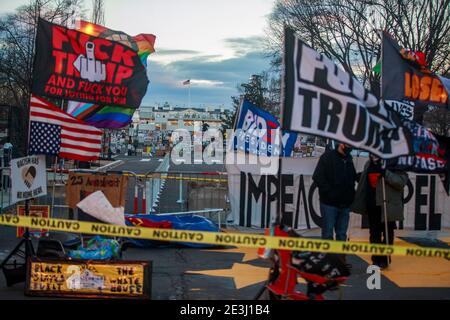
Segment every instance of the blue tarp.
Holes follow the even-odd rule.
[[[220,228],[212,221],[204,217],[190,214],[182,215],[164,215],[164,216],[152,214],[138,214],[134,215],[126,215],[126,217],[141,219],[147,219],[152,222],[157,222],[168,221],[172,223],[172,229],[177,230],[206,231],[211,232],[220,232]],[[166,242],[140,239],[126,238],[126,240],[139,247],[165,247],[182,246],[198,248],[208,248],[216,245],[182,242]],[[129,226],[133,226],[133,224],[126,220],[126,224]],[[169,228],[164,230],[170,230]]]

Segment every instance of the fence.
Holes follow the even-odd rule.
[[[128,171],[108,171],[101,174],[111,173],[128,175],[128,183],[125,204],[125,213],[129,214],[146,213],[164,214],[169,213],[179,213],[184,214],[191,211],[209,218],[217,223],[227,222],[225,215],[229,213],[229,206],[227,182],[227,177],[225,173],[217,172],[176,172],[172,171],[150,172],[146,174],[138,174]],[[31,205],[49,205],[52,218],[74,219],[74,214],[66,204],[66,184],[69,174],[68,170],[47,171],[47,195],[31,200]],[[0,168],[1,175],[0,212],[16,212],[15,205],[10,202],[11,191],[10,168]],[[73,170],[73,172],[88,172],[94,174],[100,174],[96,170]],[[163,164],[160,168],[167,170],[167,166]]]

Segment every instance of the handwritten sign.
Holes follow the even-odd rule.
[[[93,261],[69,260],[30,259],[29,264],[25,294],[30,295],[45,296],[92,297],[97,298],[106,297],[150,299],[151,295],[151,262],[135,261]]]
[[[13,159],[11,162],[11,177],[12,181],[11,196],[11,203],[16,203],[21,201],[46,195],[47,193],[47,182],[46,169],[45,156],[41,155],[37,156],[30,156],[22,158]]]
[[[103,174],[80,173],[76,173],[70,172],[66,187],[66,200],[67,204],[70,208],[74,209],[78,203],[88,195],[97,191],[102,191],[113,207],[125,207],[125,200],[127,187],[128,177],[121,175],[115,174],[101,175]]]
[[[49,218],[50,214],[50,206],[42,205],[31,205],[29,211],[29,216],[32,217]],[[48,236],[50,230],[46,229],[29,229],[30,236],[37,238]],[[17,212],[18,216],[25,216],[25,205],[17,205]],[[17,227],[17,237],[20,238],[25,234],[25,228],[21,227]]]

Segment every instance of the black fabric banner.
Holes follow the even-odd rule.
[[[148,81],[146,70],[136,52],[117,42],[102,38],[93,37],[81,32],[50,23],[39,18],[36,40],[36,50],[33,73],[33,82],[32,93],[41,96],[51,96],[64,99],[103,105],[111,105],[138,108],[147,89]]]
[[[449,80],[435,75],[429,70],[418,63],[413,56],[407,50],[400,48],[394,39],[388,34],[383,32],[382,89],[383,98],[387,100],[407,100],[419,103],[450,108],[450,103],[448,97],[448,92],[444,82]]]
[[[283,129],[315,135],[337,140],[368,151],[377,155],[382,158],[387,159],[410,154],[409,133],[407,129],[402,128],[399,116],[390,110],[348,73],[343,70],[327,57],[319,53],[294,36],[294,32],[286,28],[285,39],[285,51],[284,62],[285,66],[284,83],[284,92]]]
[[[434,134],[428,129],[412,121],[404,119],[403,121],[403,125],[408,128],[412,134],[412,144],[414,155],[410,156],[403,156],[393,159],[389,159],[386,163],[387,168],[394,170],[408,171],[410,172],[430,174],[440,174],[445,189],[448,195],[449,193],[450,153],[450,138]]]

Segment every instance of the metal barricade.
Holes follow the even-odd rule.
[[[185,213],[189,212],[202,215],[220,224],[226,221],[225,216],[229,211],[227,174],[222,172],[194,172],[168,171],[168,163],[163,162],[157,170],[140,175],[130,171],[108,171],[101,174],[115,173],[129,176],[125,206],[125,214],[150,213],[156,214],[175,213]],[[69,175],[72,170],[48,169],[47,174],[47,195],[31,200],[32,205],[49,205],[51,217],[66,219],[74,219],[74,213],[66,203],[66,185]],[[16,211],[15,206],[10,203],[11,185],[10,176],[10,168],[1,168],[1,182],[0,199],[1,203],[0,214],[6,210],[11,213]],[[73,171],[100,174],[95,170],[78,170]]]

